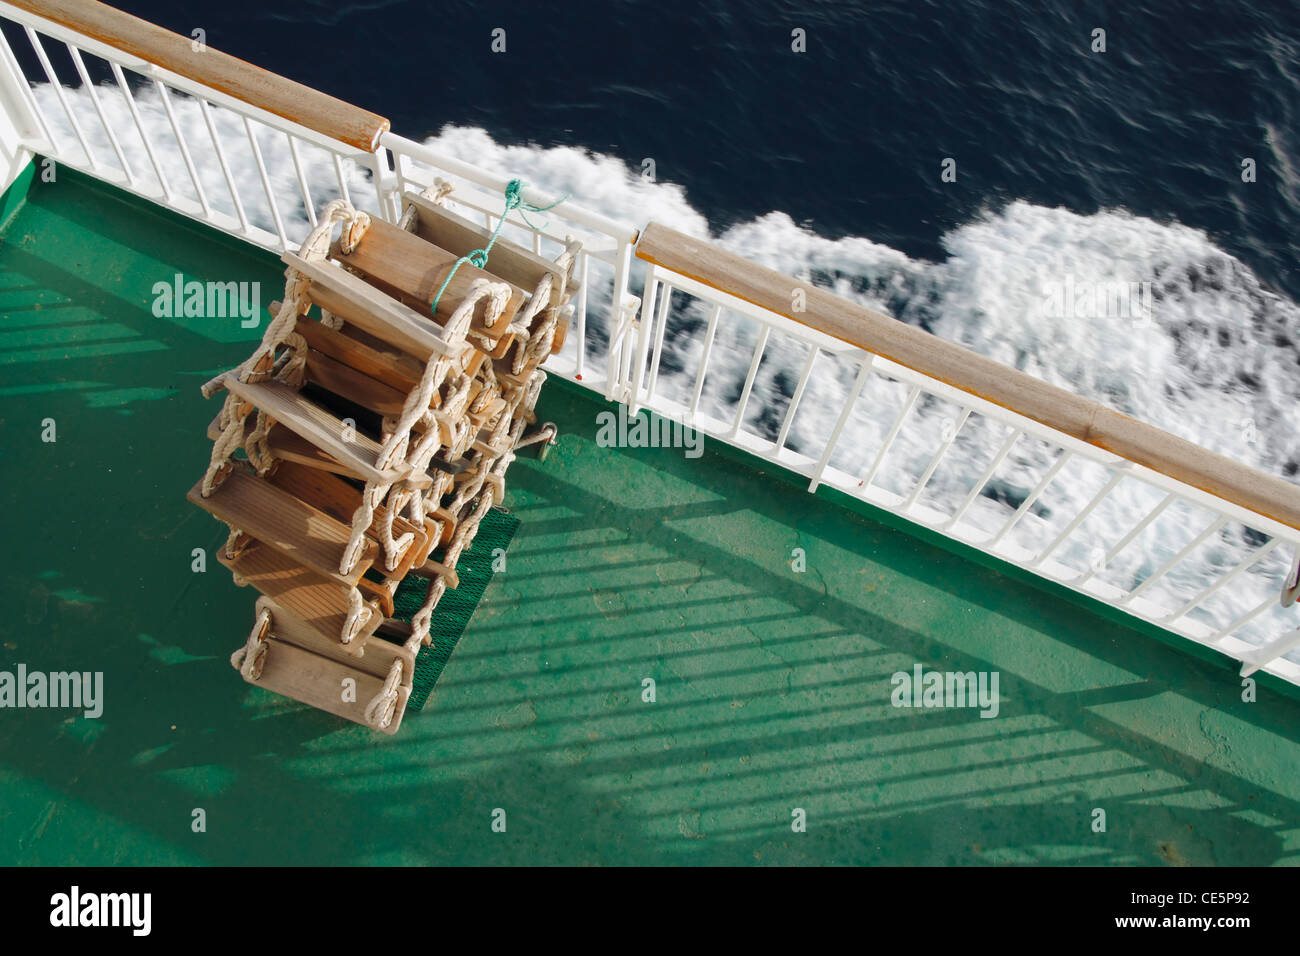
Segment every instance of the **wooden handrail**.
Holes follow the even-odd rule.
[[[389,121],[385,118],[211,48],[195,51],[190,38],[184,37],[95,0],[8,0],[12,5],[150,63],[341,142],[374,153],[381,135],[389,129]]]
[[[1300,486],[1250,467],[983,356],[907,324],[652,221],[643,232],[635,252],[639,258],[858,347],[1078,439],[1300,531]],[[793,290],[804,289],[806,311],[792,311]]]

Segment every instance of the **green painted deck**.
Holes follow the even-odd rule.
[[[1268,686],[1249,704],[1226,662],[1200,660],[1114,620],[773,477],[713,445],[694,462],[671,450],[602,449],[595,444],[597,401],[563,383],[548,384],[540,411],[562,434],[546,462],[523,456],[511,470],[508,506],[524,523],[425,710],[408,715],[397,737],[381,736],[242,683],[227,661],[251,625],[253,595],[211,559],[224,528],[183,499],[209,457],[203,429],[217,408],[197,393],[206,377],[241,360],[260,331],[240,329],[237,319],[154,318],[152,286],[173,277],[261,282],[262,304],[280,296],[283,274],[274,259],[61,170],[57,184],[36,183],[0,240],[0,424],[4,519],[0,669],[103,671],[105,704],[100,720],[56,710],[0,709],[0,864],[672,864],[1291,863],[1300,860],[1300,704]],[[981,720],[976,710],[893,708],[890,676],[919,662],[928,670],[999,672],[999,716]],[[791,832],[792,809],[807,810],[807,833]],[[193,548],[208,550],[207,572],[191,570]],[[791,570],[793,548],[806,549],[808,571]],[[57,442],[41,442],[42,420],[55,419]],[[207,832],[191,832],[193,809],[206,810]],[[493,809],[506,810],[507,832],[491,832]],[[642,702],[643,679],[657,681],[657,701]],[[1093,808],[1106,810],[1106,832],[1092,832]]]

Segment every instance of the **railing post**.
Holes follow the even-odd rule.
[[[4,35],[0,32],[0,158],[4,162],[0,172],[0,192],[7,190],[33,156],[32,152],[21,144],[41,138],[49,139],[51,135],[44,125],[26,79],[22,73]]]
[[[876,356],[867,352],[865,359],[861,361],[858,372],[847,396],[843,407],[813,473],[808,489],[810,493],[815,493],[830,462],[840,436],[850,418],[857,401],[872,372]]]
[[[1300,645],[1300,629],[1299,627],[1255,651],[1242,656],[1243,667],[1240,672],[1240,677],[1248,677]]]
[[[390,151],[382,145],[376,148],[372,155],[374,163],[373,167],[377,206],[380,216],[390,222],[395,223],[401,219],[401,201],[398,180],[389,163]]]
[[[617,328],[619,336],[617,354],[614,349],[614,338],[610,337],[609,374],[616,379],[607,383],[607,396],[623,401],[628,407],[629,416],[639,411],[640,385],[645,362],[643,357],[648,333],[647,314],[653,315],[656,275],[653,264],[647,267],[639,318],[634,310],[627,317],[628,328],[624,328],[624,315],[628,312],[627,303],[631,253],[631,244],[620,240],[618,260],[615,269],[613,295],[614,305],[611,317],[611,329]],[[628,382],[625,377],[626,360],[624,350],[629,349],[628,336],[635,324],[637,332],[636,346],[632,351],[636,365]]]

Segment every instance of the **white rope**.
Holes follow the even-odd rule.
[[[376,613],[375,608],[363,600],[360,593],[356,588],[351,588],[348,595],[349,608],[340,637],[341,644],[349,644],[355,640],[364,628],[368,625],[371,614]]]
[[[248,547],[251,542],[251,538],[241,542],[240,539],[244,536],[244,532],[232,525],[229,528],[229,534],[224,548],[224,552],[227,559],[233,561]]]
[[[244,416],[248,413],[249,407],[240,403],[233,394],[227,394],[218,420],[221,431],[214,443],[208,467],[204,475],[200,493],[206,499],[219,484],[217,477],[227,466],[230,458],[242,440],[244,429]]]
[[[352,573],[363,552],[367,534],[374,521],[374,512],[388,492],[391,485],[367,482],[362,494],[362,501],[353,514],[349,540],[339,564],[339,573],[345,575]]]
[[[276,461],[269,447],[268,440],[269,433],[276,421],[264,411],[258,409],[255,427],[244,440],[244,448],[250,462],[259,476],[265,476]]]
[[[420,642],[426,645],[430,643],[430,630],[433,613],[447,588],[446,582],[443,576],[439,575],[431,581],[423,605],[412,618],[412,642],[418,637]]]
[[[271,614],[268,608],[262,607],[258,613],[245,645],[233,653],[230,660],[233,667],[238,670],[246,681],[254,682],[261,678],[269,645],[264,639],[271,625]]]
[[[383,686],[366,707],[364,713],[366,721],[372,726],[381,730],[387,728],[395,715],[397,704],[400,698],[399,690],[403,667],[401,658],[394,660]]]

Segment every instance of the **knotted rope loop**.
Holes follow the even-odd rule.
[[[389,671],[384,684],[380,691],[371,700],[365,709],[365,719],[374,727],[381,730],[387,728],[395,715],[397,704],[400,698],[399,689],[402,672],[402,659],[395,659]]]
[[[271,625],[271,612],[264,607],[259,610],[245,646],[238,649],[231,657],[231,665],[238,670],[246,681],[256,681],[261,678],[269,645],[265,639]]]

